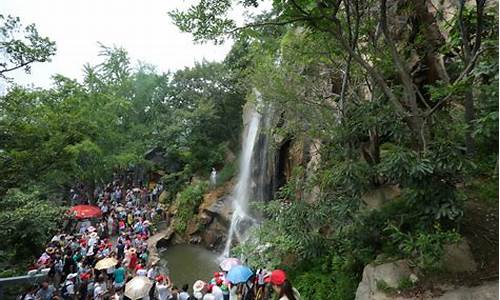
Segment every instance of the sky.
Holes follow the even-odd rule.
[[[195,44],[190,33],[181,33],[173,23],[167,13],[175,8],[184,9],[196,1],[189,0],[27,0],[0,0],[0,14],[19,16],[23,25],[35,23],[40,34],[56,42],[57,51],[51,62],[33,64],[31,74],[27,74],[20,70],[9,72],[9,76],[14,78],[14,82],[24,85],[33,85],[39,87],[49,87],[51,83],[51,75],[61,74],[71,78],[82,79],[82,68],[85,63],[96,64],[100,62],[98,41],[107,46],[117,46],[125,48],[129,53],[132,62],[142,61],[155,65],[159,71],[176,70],[191,66],[198,60],[221,61],[229,51],[232,43],[229,41],[222,45],[204,44]],[[5,83],[0,83],[0,89],[5,89]]]

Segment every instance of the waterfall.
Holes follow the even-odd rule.
[[[245,232],[257,222],[249,213],[248,208],[249,201],[255,198],[260,199],[263,193],[259,178],[253,178],[263,174],[261,170],[265,165],[266,154],[267,140],[259,147],[257,144],[259,140],[259,130],[262,122],[264,126],[269,124],[267,111],[263,123],[261,120],[262,116],[253,106],[247,117],[249,120],[245,123],[242,141],[242,151],[239,164],[239,172],[238,179],[232,194],[232,200],[233,212],[230,226],[223,254],[223,258],[229,256],[233,239],[243,243],[247,238]],[[254,93],[256,97],[256,106],[262,105],[261,94],[254,88]],[[258,168],[255,173],[254,167]],[[254,155],[257,151],[258,155]],[[259,161],[255,161],[256,157]]]

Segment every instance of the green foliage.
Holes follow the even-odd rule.
[[[2,229],[0,233],[0,238],[2,242],[0,246],[0,266],[5,270],[9,270],[13,266],[17,266],[23,269],[43,250],[46,244],[61,225],[63,213],[66,207],[60,206],[56,206],[47,199],[43,198],[40,192],[36,190],[27,192],[23,192],[17,189],[12,189],[4,196],[0,202],[0,225]],[[19,271],[14,267],[12,271]]]
[[[469,184],[465,187],[465,192],[469,200],[478,200],[493,206],[498,206],[499,191],[498,182],[498,177],[489,177],[487,178],[479,178],[475,180]]]
[[[226,163],[221,171],[217,173],[217,180],[216,185],[219,186],[223,185],[225,183],[235,176],[237,171],[237,161],[232,161],[234,162],[230,162]]]
[[[203,199],[203,195],[207,188],[207,182],[201,182],[201,183],[189,185],[182,191],[179,194],[177,198],[175,203],[177,210],[174,227],[177,233],[182,234],[186,231],[188,223],[192,218],[197,210]]]
[[[33,63],[50,61],[50,57],[54,55],[56,51],[55,43],[48,38],[41,36],[36,28],[35,24],[31,24],[23,28],[22,27],[19,17],[5,16],[0,14],[0,51],[3,57],[0,63],[0,77],[7,78],[6,73],[21,68],[28,74]]]
[[[458,242],[461,237],[456,231],[443,231],[438,225],[433,232],[418,232],[411,234],[401,232],[397,227],[389,225],[386,229],[389,233],[391,238],[396,245],[398,245],[400,252],[404,257],[409,257],[413,263],[423,271],[435,271],[441,269],[442,259],[444,253],[443,249],[444,245]]]
[[[334,296],[335,291],[332,289],[331,274],[326,274],[320,273],[316,270],[309,270],[298,275],[292,279],[295,288],[299,290],[301,294],[301,299],[309,300],[316,299],[350,299],[348,298],[338,298]]]

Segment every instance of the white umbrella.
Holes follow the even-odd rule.
[[[241,265],[241,261],[239,259],[235,258],[225,258],[219,265],[219,267],[224,271],[228,272],[232,267],[237,265]]]
[[[124,295],[133,300],[139,299],[145,297],[149,292],[153,284],[147,277],[143,276],[137,276],[132,279],[128,282],[126,283]]]
[[[95,266],[96,269],[100,270],[107,269],[116,265],[118,262],[115,258],[111,257],[107,257],[109,258],[105,258],[97,262],[97,263]]]

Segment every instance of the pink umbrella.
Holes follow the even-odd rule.
[[[239,259],[235,258],[225,258],[219,265],[219,266],[222,270],[227,272],[228,271],[234,266],[239,265],[241,265],[241,261]]]

